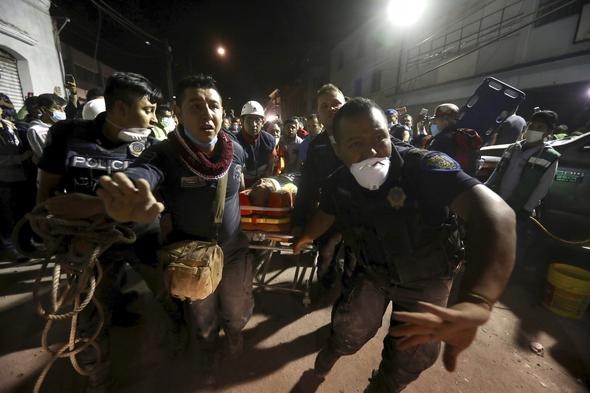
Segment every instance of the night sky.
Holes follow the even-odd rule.
[[[176,81],[186,74],[202,72],[212,74],[217,80],[227,107],[239,108],[247,99],[256,99],[264,102],[271,90],[294,81],[308,65],[329,62],[328,54],[333,44],[384,8],[387,0],[252,0],[248,1],[176,0],[157,1],[103,0],[141,28],[160,39],[169,41],[173,49],[173,76]],[[161,45],[154,43],[146,46],[144,38],[133,35],[104,14],[98,54],[99,59],[117,69],[142,73],[165,91],[165,55]],[[52,0],[52,16],[68,16],[72,20],[60,34],[64,42],[93,56],[98,23],[98,11],[90,1]],[[223,60],[214,53],[218,44],[227,48],[227,55]]]

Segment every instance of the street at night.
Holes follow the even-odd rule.
[[[590,392],[590,14],[590,0],[258,0],[247,2],[200,0],[2,0],[0,8],[0,393],[266,392],[271,393],[419,393]]]

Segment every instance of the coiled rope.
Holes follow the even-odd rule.
[[[49,363],[45,366],[37,380],[34,389],[35,393],[39,392],[46,377],[53,364],[60,358],[69,358],[73,367],[79,374],[87,376],[93,373],[94,367],[85,369],[79,365],[76,355],[90,347],[96,352],[97,366],[101,360],[100,348],[96,341],[104,324],[104,310],[99,301],[94,297],[95,291],[102,278],[103,272],[98,257],[114,243],[134,243],[136,234],[129,228],[116,223],[104,216],[86,220],[66,220],[51,215],[43,204],[39,204],[17,224],[12,238],[18,238],[18,234],[28,221],[33,231],[43,239],[46,250],[42,266],[35,281],[33,293],[38,313],[47,320],[41,336],[42,348],[53,355]],[[78,314],[92,302],[95,306],[100,319],[95,332],[89,337],[77,337]],[[63,321],[71,318],[70,324],[68,342],[51,345],[48,341],[48,335],[55,321]],[[51,309],[47,309],[42,305],[39,293],[42,278],[44,277],[50,263],[54,263],[51,284]]]

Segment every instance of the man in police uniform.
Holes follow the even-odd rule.
[[[331,338],[317,356],[314,369],[305,373],[294,391],[313,391],[323,380],[340,356],[354,354],[377,333],[389,301],[394,303],[389,335],[385,338],[381,363],[365,392],[399,392],[435,362],[442,340],[446,343],[443,360],[448,371],[454,371],[458,354],[472,343],[478,327],[488,321],[493,303],[498,299],[508,279],[514,263],[515,225],[513,212],[498,196],[461,171],[457,163],[444,154],[405,147],[392,147],[384,115],[374,102],[357,97],[344,105],[334,117],[334,133],[337,153],[345,166],[338,169],[324,185],[319,209],[293,248],[296,253],[335,224],[342,230],[346,244],[352,248],[356,258],[356,268],[345,290],[333,308]],[[458,303],[446,308],[452,274],[460,244],[456,240],[456,228],[451,210],[465,221],[468,242],[466,252],[467,267]]]
[[[180,124],[177,131],[170,133],[168,139],[150,148],[125,172],[101,178],[102,189],[97,192],[105,204],[108,214],[117,221],[151,222],[165,206],[154,199],[150,189],[157,189],[171,217],[172,228],[170,233],[166,235],[165,244],[186,240],[210,240],[215,237],[216,227],[213,223],[216,190],[221,177],[227,174],[228,179],[223,218],[216,240],[223,250],[224,264],[221,282],[215,292],[204,299],[185,304],[185,311],[192,316],[194,332],[204,353],[204,363],[201,369],[208,373],[204,376],[211,382],[219,356],[218,334],[221,326],[228,340],[229,354],[234,357],[240,354],[243,344],[242,331],[253,312],[252,281],[253,275],[251,259],[248,255],[248,239],[240,228],[239,195],[245,158],[242,148],[221,130],[223,110],[222,101],[215,82],[210,76],[199,75],[186,78],[180,81],[176,91],[177,105],[176,111]]]
[[[154,141],[149,137],[150,125],[158,122],[155,115],[156,103],[161,97],[160,93],[145,77],[136,74],[118,72],[109,77],[105,90],[106,112],[100,114],[93,120],[67,120],[56,123],[49,131],[47,144],[39,163],[39,177],[38,202],[45,202],[47,208],[52,214],[68,219],[79,219],[104,214],[104,206],[95,193],[100,176],[124,170]],[[112,309],[114,322],[129,324],[129,315],[120,310],[121,297],[115,298],[118,277],[125,262],[131,262],[137,257],[145,264],[155,265],[158,239],[158,226],[137,226],[133,228],[139,237],[132,248],[128,246],[113,246],[101,256],[104,274],[96,295],[105,308],[106,324],[99,339],[104,362],[90,377],[88,390],[101,389],[110,382],[108,327]],[[81,315],[81,334],[92,333],[95,325],[98,321],[90,305]],[[80,356],[83,363],[91,367],[96,361],[89,350]],[[146,279],[145,274],[151,272],[146,267],[142,273]],[[66,191],[63,195],[55,196]]]
[[[320,199],[322,185],[329,175],[342,165],[334,150],[335,141],[332,132],[333,119],[336,112],[345,102],[345,97],[339,88],[332,84],[326,84],[317,91],[317,112],[320,123],[324,125],[324,131],[311,141],[308,148],[307,156],[298,187],[292,219],[293,225],[293,234],[297,236],[313,214]],[[332,229],[319,238],[316,243],[319,250],[318,267],[318,275],[325,287],[330,287],[336,283],[336,257],[342,239],[341,234],[333,227]]]

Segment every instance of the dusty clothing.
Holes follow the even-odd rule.
[[[319,209],[335,217],[337,227],[341,229],[345,243],[354,253],[356,266],[349,283],[333,310],[331,339],[317,359],[353,354],[375,335],[380,326],[386,308],[391,301],[395,310],[417,311],[416,302],[420,300],[446,306],[453,271],[460,256],[461,247],[456,222],[448,207],[455,197],[479,183],[460,170],[460,165],[444,154],[399,146],[393,150],[388,176],[384,184],[376,191],[369,191],[360,186],[347,168],[339,168],[324,185]],[[427,344],[402,352],[396,350],[394,338],[388,336],[385,340],[380,369],[369,386],[373,391],[396,392],[418,377],[421,372],[433,364],[438,354],[440,344]]]
[[[252,285],[252,265],[247,256],[248,240],[240,228],[239,195],[240,179],[245,163],[245,155],[240,145],[224,134],[219,134],[219,142],[228,143],[232,150],[231,162],[227,168],[228,180],[225,198],[224,214],[219,229],[213,224],[215,199],[219,180],[206,179],[188,168],[173,143],[175,135],[147,150],[126,172],[133,179],[145,178],[152,188],[160,194],[172,221],[172,231],[165,242],[170,243],[189,239],[202,240],[217,239],[224,252],[224,267],[221,281],[215,292],[205,299],[186,304],[184,309],[190,311],[193,326],[198,339],[214,341],[221,326],[227,334],[239,333],[251,317],[253,308]],[[223,156],[223,152],[216,152],[211,161],[218,162]],[[185,138],[186,143],[190,144],[189,140]]]

